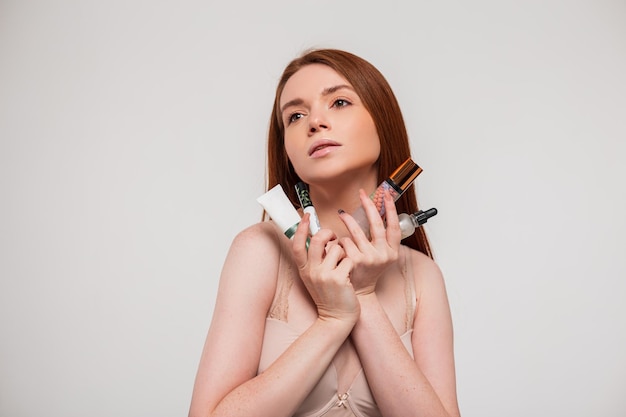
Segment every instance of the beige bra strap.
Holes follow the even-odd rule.
[[[402,273],[405,283],[406,316],[405,323],[405,331],[408,331],[413,328],[413,325],[416,307],[416,298],[415,279],[413,275],[412,261],[411,258],[410,249],[405,246],[401,246],[401,260],[400,258]]]
[[[288,322],[288,312],[289,304],[288,299],[291,288],[293,284],[293,263],[285,257],[289,248],[286,247],[285,243],[286,239],[277,233],[277,240],[280,246],[280,254],[279,265],[276,280],[276,290],[272,304],[268,313],[268,318],[276,319],[284,322]]]

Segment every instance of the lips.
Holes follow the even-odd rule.
[[[308,153],[309,156],[314,156],[329,153],[327,152],[331,149],[327,149],[331,147],[341,146],[340,144],[334,141],[326,139],[322,139],[314,142],[309,148]]]

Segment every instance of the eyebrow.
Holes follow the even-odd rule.
[[[321,95],[323,96],[327,96],[333,93],[342,89],[348,89],[354,92],[354,89],[349,85],[345,84],[337,85],[323,89]],[[300,97],[295,99],[291,100],[284,104],[281,108],[281,113],[285,112],[285,109],[291,106],[297,106],[303,104],[304,102]]]

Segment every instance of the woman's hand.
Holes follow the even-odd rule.
[[[384,194],[384,202],[386,214],[386,227],[375,205],[361,188],[360,193],[360,199],[369,221],[371,240],[368,239],[366,235],[353,217],[344,212],[339,215],[351,234],[351,238],[347,237],[340,239],[340,243],[349,259],[353,262],[350,278],[357,294],[362,295],[373,293],[379,278],[389,265],[393,264],[398,258],[401,236],[397,213],[394,200],[387,190]]]
[[[353,266],[352,260],[346,257],[343,247],[335,243],[336,235],[330,229],[320,229],[310,240],[308,252],[306,246],[306,241],[308,234],[310,217],[308,213],[303,216],[293,239],[293,249],[294,259],[299,269],[300,277],[317,307],[319,319],[336,319],[354,324],[360,315],[360,308],[355,291],[350,280],[350,272]]]

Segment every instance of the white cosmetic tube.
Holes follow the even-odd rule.
[[[257,202],[261,204],[270,217],[279,227],[287,237],[291,239],[293,236],[301,219],[299,214],[286,195],[281,185],[278,184],[264,194],[257,198]]]
[[[315,209],[310,198],[308,190],[308,186],[304,182],[299,182],[295,185],[295,189],[300,203],[304,213],[310,213],[310,230],[311,236],[315,235],[321,228],[317,214]]]

